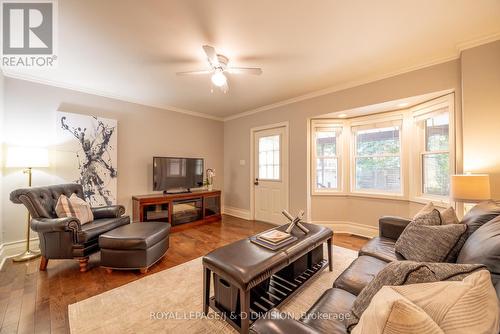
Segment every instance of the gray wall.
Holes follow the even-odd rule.
[[[0,70],[0,245],[4,244],[3,243],[3,184],[3,168],[4,162],[3,164],[4,149],[3,145],[4,125],[4,77],[2,72]]]
[[[216,187],[223,188],[223,123],[221,122],[107,98],[55,87],[9,78],[5,78],[5,102],[6,106],[4,139],[6,145],[42,145],[50,148],[55,145],[56,111],[61,111],[99,116],[118,120],[118,203],[126,205],[128,215],[132,213],[131,200],[132,195],[152,193],[152,157],[156,155],[198,157],[205,158],[206,168],[215,168],[217,172]],[[20,169],[3,168],[3,206],[1,216],[4,222],[5,242],[20,240],[24,239],[25,214],[22,206],[13,204],[8,201],[8,193],[15,188],[25,186],[27,181]],[[34,171],[33,186],[64,182],[55,172],[53,167]]]
[[[290,207],[292,211],[306,208],[307,202],[307,120],[318,115],[360,107],[397,99],[451,89],[456,91],[456,105],[459,114],[461,109],[460,84],[460,61],[455,60],[382,80],[276,108],[226,122],[224,126],[225,184],[225,206],[248,210],[250,205],[249,190],[250,164],[240,165],[239,160],[250,161],[250,128],[279,122],[288,121],[290,126]],[[312,221],[347,221],[376,226],[378,217],[383,214],[409,215],[418,209],[406,201],[401,201],[357,198],[353,199],[328,196],[313,196],[311,199]],[[362,206],[364,210],[356,210]]]

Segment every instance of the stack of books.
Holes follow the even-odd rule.
[[[272,250],[276,250],[281,248],[297,240],[297,238],[288,233],[276,229],[272,229],[274,230],[267,231],[250,238],[251,241],[259,245]]]

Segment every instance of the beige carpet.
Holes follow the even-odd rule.
[[[130,283],[71,305],[68,308],[71,333],[221,333],[236,333],[233,328],[223,321],[215,318],[215,313],[210,311],[208,318],[201,316],[202,304],[202,268],[201,257],[191,261]],[[333,250],[333,260],[334,272],[329,272],[327,268],[315,279],[306,286],[302,291],[280,307],[281,311],[292,313],[297,318],[311,306],[325,290],[331,287],[334,280],[357,256],[357,252],[343,248],[335,246]]]

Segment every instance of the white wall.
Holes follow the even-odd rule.
[[[55,144],[56,110],[68,112],[99,116],[118,120],[118,203],[126,206],[128,214],[132,214],[131,195],[152,193],[152,157],[156,155],[161,156],[184,156],[205,158],[206,167],[215,168],[217,172],[216,187],[223,188],[223,126],[222,122],[202,118],[79,92],[10,78],[5,78],[5,128],[3,141],[7,145],[46,146],[50,148]],[[27,180],[20,169],[3,168],[3,209],[0,216],[4,223],[4,243],[24,239],[25,217],[24,206],[12,204],[7,197],[13,189],[26,186]],[[50,168],[34,170],[33,185],[37,186],[70,181],[59,178],[52,165]]]

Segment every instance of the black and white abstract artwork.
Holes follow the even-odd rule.
[[[116,204],[117,190],[117,121],[98,117],[62,112],[57,112],[57,138],[58,144],[57,163],[58,175],[68,182],[76,182],[82,184],[86,200],[92,207]]]

